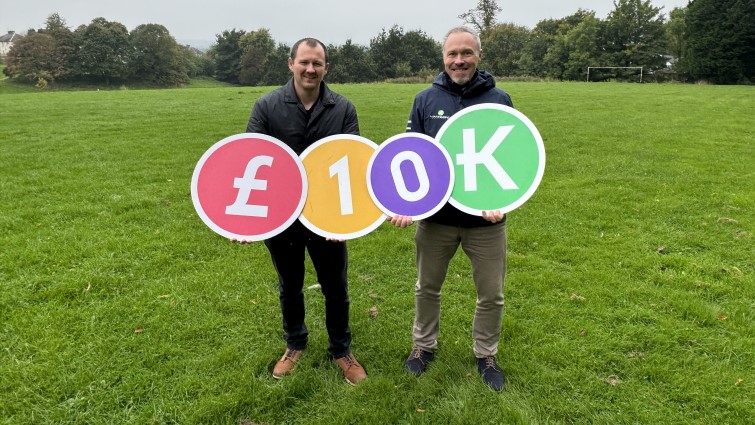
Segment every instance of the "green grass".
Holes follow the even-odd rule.
[[[244,130],[254,99],[271,88],[206,87],[176,90],[42,91],[20,92],[6,80],[0,83],[0,378],[0,424],[77,423],[306,424],[389,423],[602,423],[745,423],[755,418],[755,249],[755,150],[752,129],[755,87],[505,82],[516,106],[538,126],[546,145],[547,166],[539,191],[523,207],[510,214],[506,309],[499,357],[509,382],[500,395],[485,389],[475,370],[470,338],[475,296],[468,259],[455,256],[445,285],[439,352],[428,373],[419,379],[405,375],[401,364],[410,350],[414,284],[413,231],[384,225],[365,237],[349,242],[353,349],[371,377],[362,385],[350,388],[327,356],[322,297],[317,290],[306,290],[311,342],[294,376],[278,382],[269,373],[283,348],[275,273],[263,244],[233,245],[210,231],[195,214],[190,197],[190,179],[197,160],[216,141]],[[363,136],[378,143],[403,131],[413,95],[426,85],[371,84],[334,86],[357,104]],[[307,286],[316,280],[308,265]]]
[[[96,91],[127,90],[147,90],[155,88],[144,84],[133,83],[125,84],[118,83],[111,85],[81,82],[51,82],[44,88],[40,88],[33,84],[8,78],[2,72],[5,65],[0,65],[0,94],[33,93],[53,92],[62,91]],[[186,86],[188,88],[232,88],[237,86],[206,77],[199,77],[191,80]]]

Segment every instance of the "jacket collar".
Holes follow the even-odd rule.
[[[332,92],[323,80],[320,84],[320,93],[318,101],[320,103],[324,106],[326,105],[335,104],[335,100]],[[288,103],[299,103],[299,99],[297,94],[295,90],[293,78],[286,83],[284,94],[284,101]]]
[[[469,82],[465,86],[460,86],[453,82],[452,80],[445,71],[441,72],[434,80],[433,85],[438,87],[447,92],[464,97],[473,96],[482,92],[486,91],[495,86],[495,80],[493,76],[484,70],[476,70]]]

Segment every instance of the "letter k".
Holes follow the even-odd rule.
[[[475,135],[475,128],[463,129],[463,153],[457,154],[456,159],[457,165],[463,165],[464,181],[464,187],[465,191],[477,191],[477,164],[481,164],[485,166],[502,189],[507,190],[513,190],[519,188],[492,155],[515,126],[500,126],[492,136],[485,144],[480,152],[476,152]]]

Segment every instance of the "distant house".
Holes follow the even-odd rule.
[[[7,31],[9,32],[5,35],[0,36],[0,56],[6,56],[14,43],[15,42],[22,38],[22,36],[18,34],[13,31]]]

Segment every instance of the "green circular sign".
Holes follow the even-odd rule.
[[[536,190],[543,176],[545,165],[545,151],[542,139],[537,129],[525,115],[513,108],[499,104],[485,103],[466,108],[449,118],[439,131],[435,139],[449,152],[453,163],[455,175],[454,187],[449,202],[455,207],[469,214],[481,216],[483,211],[498,211],[505,213],[516,209],[529,199]]]

